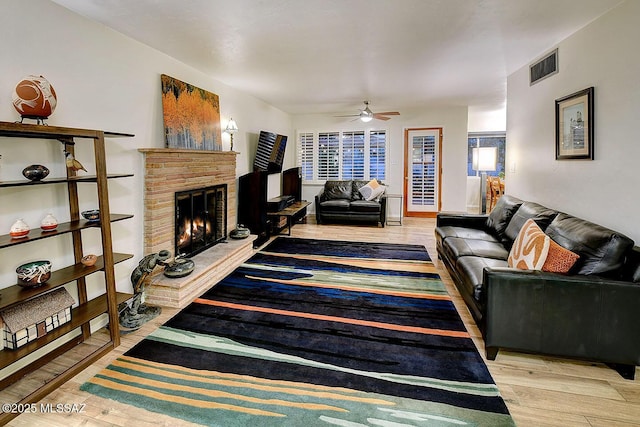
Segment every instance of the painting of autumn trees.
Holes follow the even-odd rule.
[[[217,95],[163,74],[161,78],[162,86],[162,99],[166,144],[168,148],[177,148],[203,150],[222,150],[221,136],[219,99]]]

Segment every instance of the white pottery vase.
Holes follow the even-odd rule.
[[[58,225],[58,221],[57,220],[52,214],[53,213],[48,213],[43,219],[41,222],[41,229],[44,231],[51,231],[56,229]]]
[[[30,228],[21,218],[17,220],[16,220],[14,224],[12,225],[10,229],[10,233],[9,233],[12,238],[19,238],[27,236],[30,230]]]

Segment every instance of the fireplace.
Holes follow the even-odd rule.
[[[227,221],[227,183],[214,186],[175,193],[175,256],[192,256],[226,239],[227,231],[226,227]]]

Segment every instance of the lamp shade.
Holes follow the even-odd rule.
[[[227,124],[225,131],[226,132],[230,134],[232,134],[239,130],[238,129],[236,122],[231,118],[230,118],[228,123]]]
[[[472,168],[477,171],[495,171],[497,168],[497,147],[481,147],[477,148],[473,148],[472,157]]]

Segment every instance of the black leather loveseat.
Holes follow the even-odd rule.
[[[600,361],[610,364],[625,378],[634,379],[636,365],[640,364],[640,250],[631,239],[612,230],[552,209],[507,195],[502,197],[490,215],[477,215],[442,213],[437,216],[436,243],[438,255],[445,265],[483,334],[488,359],[495,359],[499,348]],[[550,238],[561,246],[579,255],[579,259],[566,274],[509,268],[507,260],[511,246],[527,219],[533,219]]]
[[[385,225],[386,211],[386,197],[384,191],[384,184],[377,182],[382,193],[378,195],[371,200],[366,200],[361,189],[371,181],[363,180],[344,180],[336,181],[332,180],[325,182],[324,186],[320,193],[315,196],[315,201],[316,219],[318,224],[333,222],[364,222]]]

